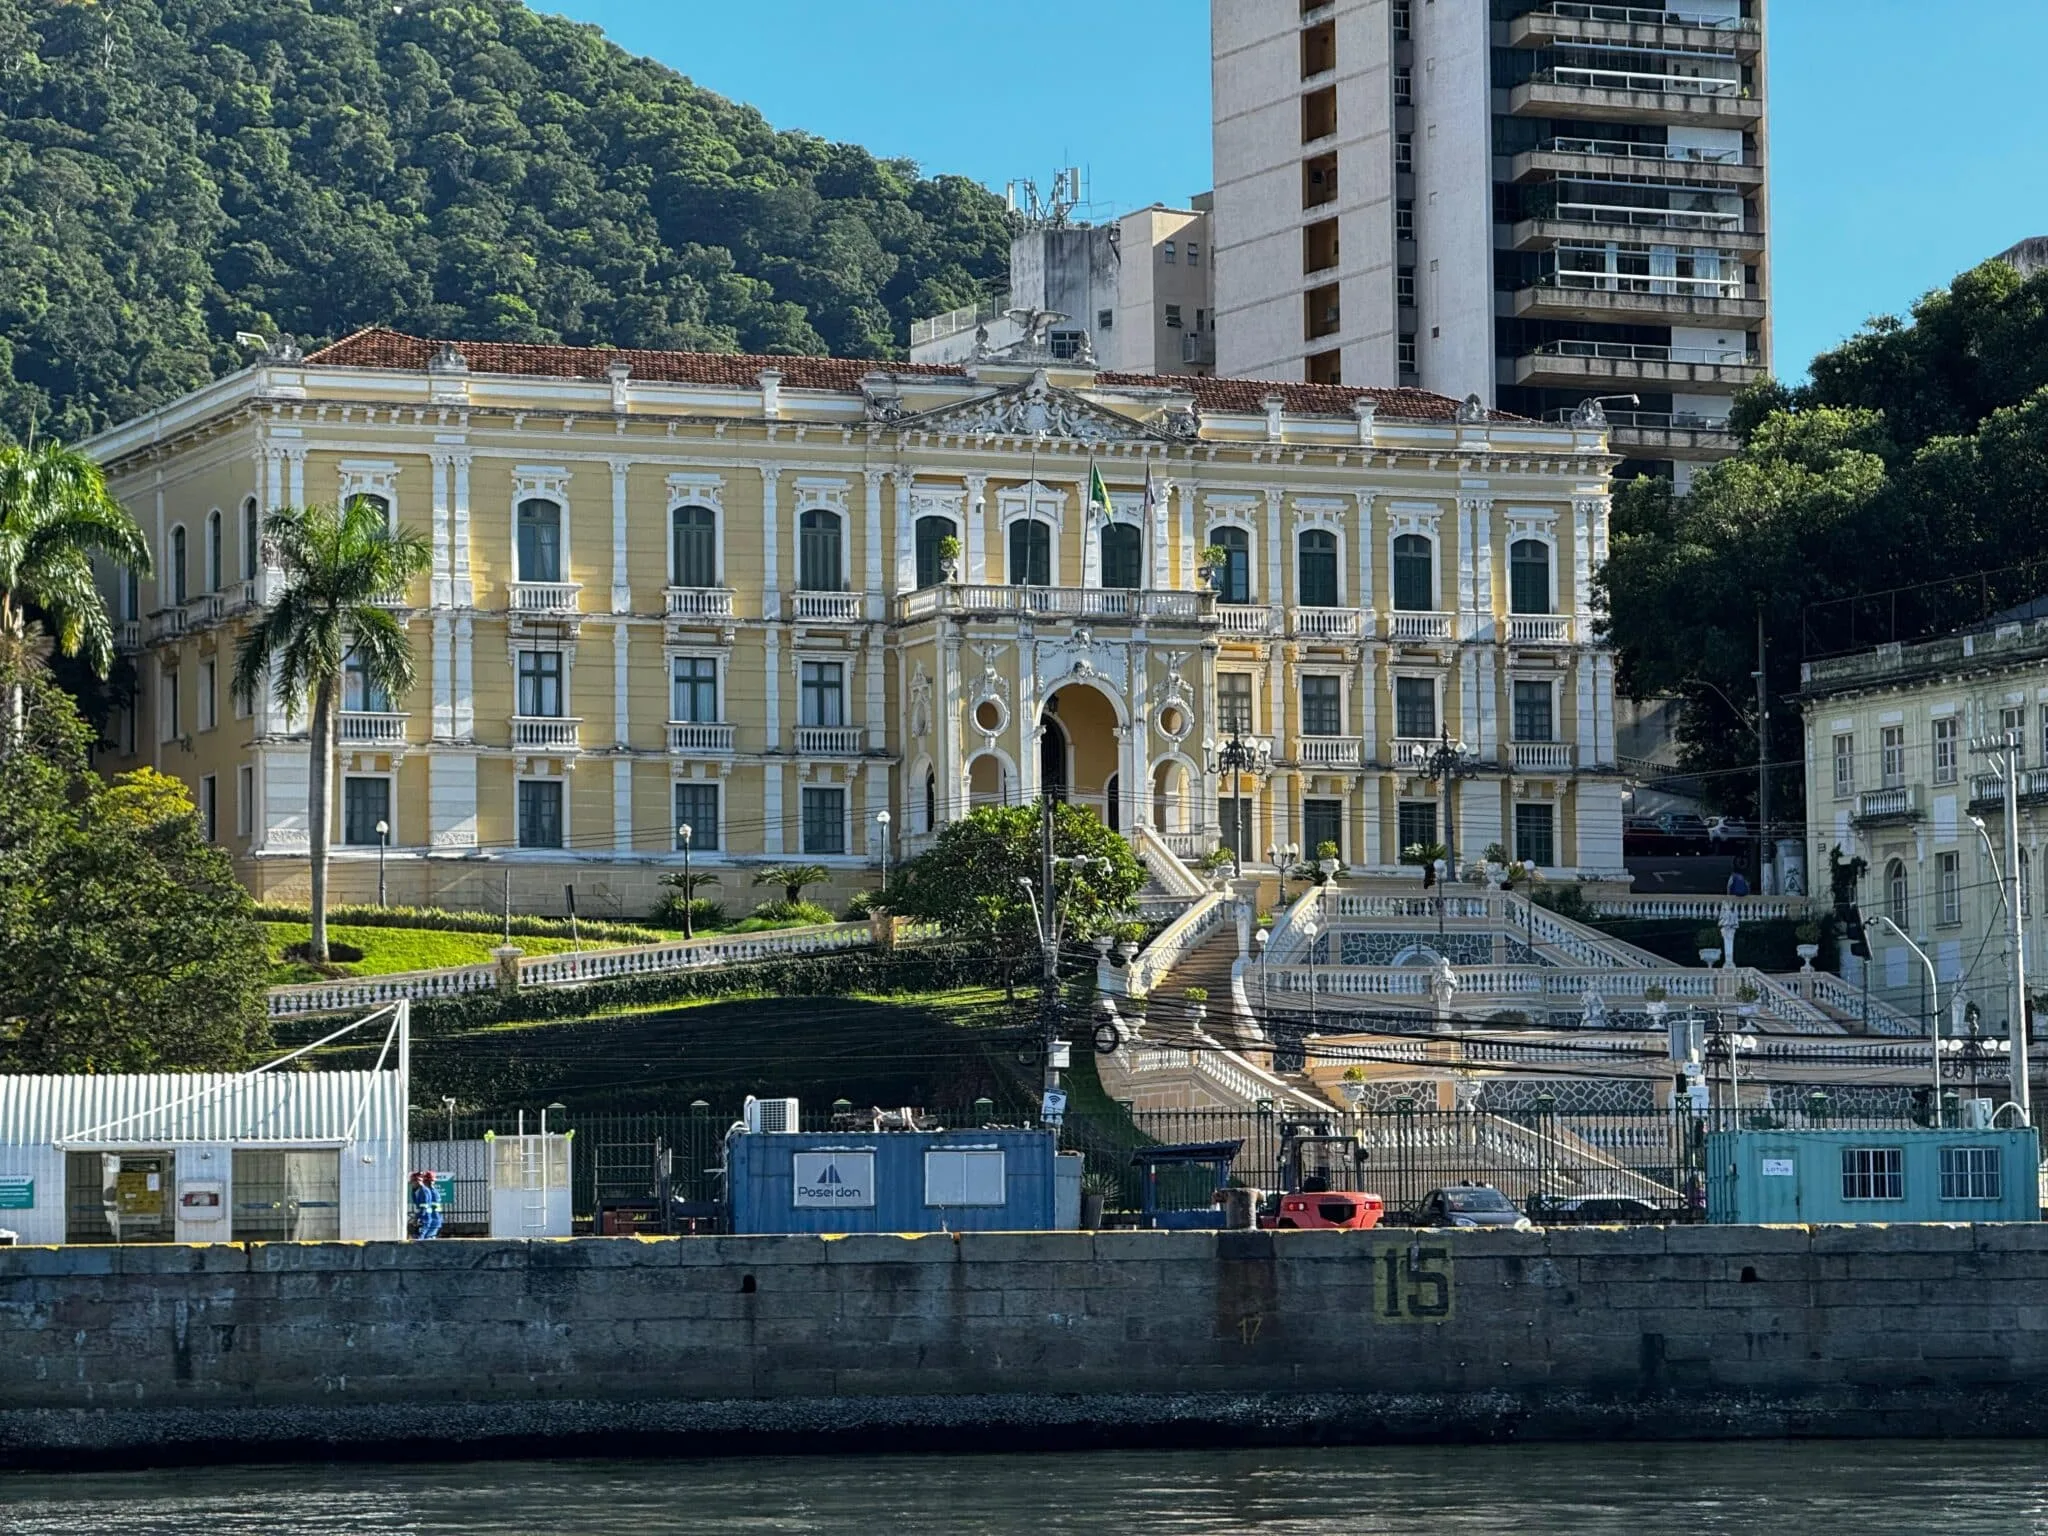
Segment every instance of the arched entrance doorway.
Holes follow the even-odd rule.
[[[1057,690],[1048,701],[1043,716],[1048,729],[1041,736],[1041,783],[1046,792],[1068,802],[1090,808],[1112,829],[1121,830],[1128,819],[1115,803],[1120,794],[1119,719],[1115,705],[1106,694],[1089,684],[1071,683]]]
[[[1055,699],[1048,707],[1041,729],[1040,742],[1040,785],[1042,794],[1056,801],[1066,802],[1070,794],[1070,780],[1068,771],[1069,745],[1066,733],[1054,712]]]

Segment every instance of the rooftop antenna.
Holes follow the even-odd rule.
[[[1080,167],[1069,166],[1054,171],[1049,194],[1042,195],[1038,183],[1029,178],[1007,182],[1005,192],[1006,202],[1011,212],[1020,214],[1027,229],[1067,227],[1072,221],[1073,209],[1083,201]]]

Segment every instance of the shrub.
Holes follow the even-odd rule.
[[[686,900],[679,890],[670,890],[665,894],[649,921],[663,928],[679,930],[685,927],[684,914],[687,905],[690,927],[699,932],[724,926],[725,910],[722,904],[700,897]]]
[[[458,932],[503,933],[507,925],[500,913],[451,911],[437,908],[361,905],[330,905],[327,916],[330,925],[408,928]],[[641,925],[601,920],[578,920],[574,936],[633,944],[662,942],[670,936]],[[569,919],[515,914],[510,920],[510,932],[515,936],[566,938],[573,937]],[[310,923],[310,911],[306,907],[260,902],[254,911],[257,919],[266,922]]]
[[[1794,931],[1797,943],[1818,945],[1821,941],[1821,929],[1818,924],[1810,922],[1801,922]]]
[[[1329,859],[1333,860],[1341,858],[1339,846],[1335,841],[1326,840],[1316,845],[1315,854],[1318,860]]]
[[[1577,885],[1561,885],[1530,893],[1532,900],[1567,919],[1591,924],[1596,918],[1582,890]]]
[[[799,900],[778,900],[763,903],[756,907],[752,917],[778,923],[810,925],[815,924],[829,925],[838,921],[830,911],[814,902]]]
[[[864,921],[870,918],[876,908],[884,905],[882,891],[862,891],[854,894],[845,907],[841,921]]]
[[[1209,997],[1208,989],[1198,985],[1191,985],[1183,988],[1182,995],[1185,1001],[1195,1004],[1206,1003]]]

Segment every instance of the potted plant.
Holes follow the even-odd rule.
[[[1325,840],[1316,846],[1317,867],[1323,876],[1325,884],[1337,874],[1341,866],[1341,858],[1339,846],[1335,841]]]
[[[1660,983],[1652,983],[1645,987],[1643,994],[1647,1012],[1655,1025],[1660,1025],[1668,1012],[1668,989]]]
[[[1819,952],[1821,931],[1817,923],[1805,922],[1798,925],[1795,931],[1795,952],[1801,960],[1801,973],[1811,973],[1814,968],[1813,963]]]
[[[1198,554],[1197,563],[1202,579],[1213,590],[1220,589],[1220,574],[1227,565],[1228,551],[1221,545],[1211,544],[1203,547]]]
[[[1709,967],[1717,965],[1721,957],[1720,934],[1718,928],[1707,926],[1696,929],[1695,942],[1698,953],[1703,964]]]
[[[1236,860],[1229,848],[1219,845],[1196,861],[1194,868],[1220,882],[1223,872],[1236,868]]]
[[[1084,1173],[1082,1184],[1080,1227],[1084,1230],[1100,1230],[1107,1198],[1120,1192],[1119,1182],[1115,1176],[1106,1172],[1092,1170]]]
[[[1739,1013],[1746,1018],[1754,1018],[1758,1012],[1761,994],[1758,988],[1748,980],[1744,980],[1737,988],[1735,994]]]
[[[1364,1098],[1365,1075],[1361,1067],[1354,1065],[1343,1071],[1341,1082],[1341,1091],[1348,1102],[1356,1105]]]
[[[1485,848],[1482,857],[1488,882],[1497,888],[1505,888],[1507,870],[1510,864],[1508,852],[1502,843],[1495,841]]]
[[[1400,863],[1421,867],[1424,886],[1425,891],[1436,885],[1448,855],[1447,848],[1440,842],[1410,844],[1400,852]]]
[[[946,535],[939,540],[936,546],[941,581],[951,583],[958,580],[962,546],[960,539],[953,535]]]

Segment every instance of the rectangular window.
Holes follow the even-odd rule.
[[[557,718],[562,716],[562,654],[554,651],[521,651],[518,658],[517,679],[517,712],[522,717]]]
[[[198,813],[203,838],[209,842],[217,841],[218,826],[217,821],[217,780],[215,775],[205,775],[199,780]]]
[[[522,848],[561,848],[563,844],[563,784],[558,780],[524,780],[517,785],[518,843]]]
[[[196,712],[199,731],[207,731],[214,729],[217,723],[217,663],[211,659],[201,661],[198,671],[198,692],[196,704]]]
[[[1411,171],[1413,167],[1413,134],[1397,134],[1395,142],[1395,164],[1397,171]]]
[[[1943,1146],[1940,1150],[1941,1198],[1945,1200],[1970,1200],[1995,1201],[2002,1198],[2002,1164],[2001,1149],[1995,1146]]]
[[[1881,729],[1881,788],[1895,788],[1903,786],[1905,777],[1905,743],[1903,726],[1886,726]]]
[[[1176,264],[1176,243],[1172,240],[1163,241],[1162,249],[1163,263],[1169,265]]]
[[[1515,857],[1522,862],[1548,867],[1555,865],[1555,808],[1548,804],[1517,804],[1514,815]]]
[[[801,799],[801,836],[802,852],[808,855],[837,855],[846,852],[845,789],[837,787],[804,787]]]
[[[1937,784],[1954,784],[1957,779],[1959,722],[1955,716],[1934,719],[1931,726],[1933,765],[1933,781]],[[2044,709],[2044,730],[2048,730],[2048,709]]]
[[[1114,320],[1114,311],[1110,309],[1103,309],[1097,311],[1097,329],[1105,331],[1113,328]]]
[[[1338,799],[1306,798],[1302,807],[1302,845],[1304,858],[1312,860],[1321,857],[1319,850],[1326,844],[1334,844],[1339,850],[1337,857],[1342,858],[1344,802]]]
[[[345,845],[377,846],[382,840],[376,828],[381,821],[388,827],[390,815],[390,781],[387,777],[350,775],[343,778],[343,815],[342,840]]]
[[[1836,798],[1846,798],[1853,795],[1855,787],[1854,738],[1852,733],[1840,733],[1833,736],[1833,763],[1834,793]]]
[[[1200,266],[1200,248],[1197,242],[1189,241],[1186,245],[1186,264],[1190,267]]]
[[[805,661],[800,664],[800,724],[809,727],[835,727],[845,724],[843,705],[843,663]]]
[[[1437,734],[1435,681],[1431,678],[1397,677],[1395,681],[1396,736],[1405,739],[1428,739]]]
[[[1512,701],[1514,740],[1519,742],[1544,743],[1554,740],[1554,687],[1549,681],[1514,680]]]
[[[1413,101],[1412,84],[1412,67],[1397,67],[1394,72],[1394,102],[1396,106],[1411,105]]]
[[[1005,1153],[997,1148],[937,1149],[925,1153],[925,1204],[932,1207],[1001,1206],[1006,1203]]]
[[[1434,801],[1401,801],[1397,810],[1397,834],[1398,848],[1403,851],[1417,845],[1426,846],[1437,842],[1437,819],[1438,807]]]
[[[1221,845],[1229,850],[1241,866],[1250,856],[1254,846],[1252,812],[1252,800],[1248,797],[1223,796],[1218,799]]]
[[[687,825],[691,828],[690,848],[695,852],[715,851],[720,848],[720,791],[718,785],[706,783],[677,783],[674,787],[674,817],[677,828]]]
[[[1409,373],[1417,372],[1419,367],[1417,345],[1413,336],[1403,336],[1396,341],[1397,365],[1402,372]]]
[[[252,765],[241,765],[237,770],[236,830],[238,835],[246,837],[253,833],[254,821],[254,771]]]
[[[2000,729],[2002,734],[2018,743],[2015,766],[2022,766],[2025,761],[2025,710],[2023,706],[2013,706],[2000,709]]]
[[[720,720],[718,698],[716,661],[710,658],[677,657],[673,663],[671,721],[694,723],[716,723]]]
[[[1946,927],[1961,923],[1959,853],[1951,851],[1937,854],[1937,884],[1939,903],[1940,923]]]
[[[1182,314],[1182,307],[1177,304],[1168,304],[1164,306],[1165,312],[1165,323],[1168,328],[1179,329],[1183,327]]]
[[[1396,234],[1398,240],[1413,240],[1415,231],[1414,204],[1412,199],[1396,201]]]
[[[1301,721],[1303,735],[1333,737],[1343,735],[1341,679],[1329,676],[1303,676],[1300,681]]]
[[[1252,676],[1248,674],[1219,673],[1217,677],[1219,729],[1225,736],[1232,735],[1248,736],[1254,732]]]
[[[1844,1148],[1841,1153],[1842,1196],[1845,1201],[1900,1200],[1904,1199],[1903,1178],[1903,1148],[1899,1147]]]
[[[1416,286],[1414,268],[1399,268],[1396,274],[1396,297],[1398,306],[1414,307],[1416,303]]]
[[[349,712],[363,712],[382,713],[391,711],[389,695],[370,679],[365,661],[359,656],[351,653],[344,662],[343,710]]]

